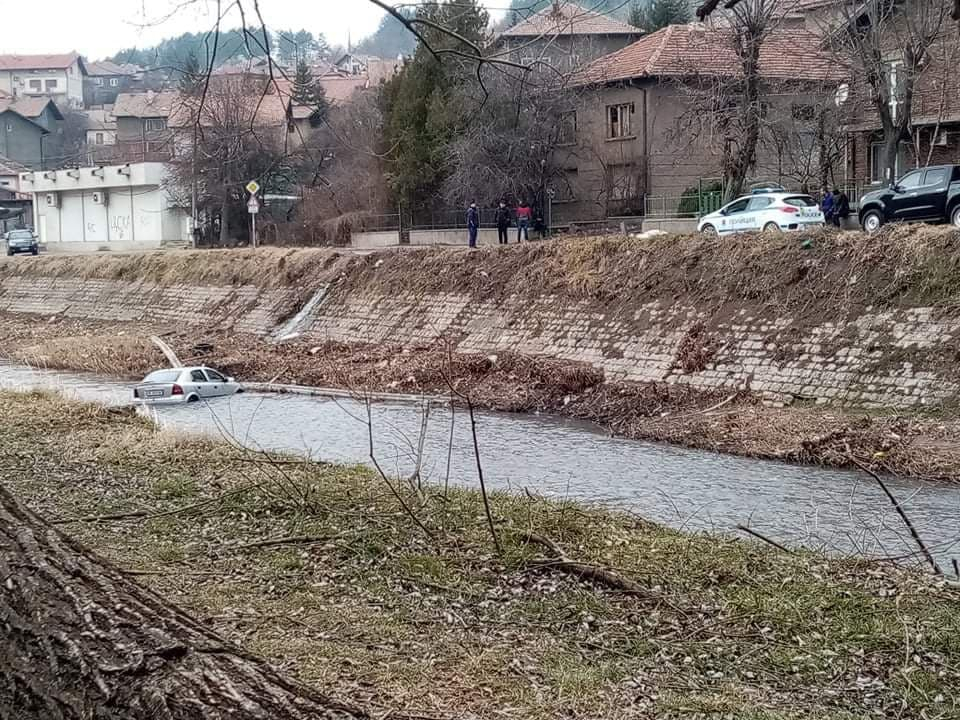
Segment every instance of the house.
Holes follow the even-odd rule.
[[[0,155],[0,233],[17,227],[32,226],[32,213],[30,196],[20,192],[20,173],[29,172],[29,168]]]
[[[63,117],[53,100],[43,97],[30,97],[16,98],[0,93],[0,155],[33,169],[46,169],[60,166],[63,162]]]
[[[28,172],[20,175],[21,191],[31,193],[34,205],[35,224],[41,243],[51,250],[97,251],[102,250],[134,250],[158,248],[167,244],[181,244],[189,239],[189,214],[170,197],[166,188],[168,170],[163,163],[147,162],[128,164],[78,168],[49,172]]]
[[[84,83],[84,103],[86,107],[108,105],[114,104],[119,94],[138,90],[143,78],[143,69],[136,65],[130,64],[120,64],[106,60],[86,63],[87,73]]]
[[[736,130],[716,128],[715,120],[725,108],[735,108],[738,101],[740,64],[732,46],[729,30],[695,23],[667,27],[587,66],[575,79],[582,95],[562,120],[563,144],[553,155],[559,176],[553,179],[556,220],[644,214],[649,200],[671,205],[664,210],[676,214],[682,194],[710,178],[720,178],[725,142],[736,142]],[[838,76],[820,48],[818,36],[798,28],[770,32],[760,50],[760,71],[765,90],[763,106],[765,132],[780,117],[802,140],[815,130],[815,108],[823,102],[824,93],[835,90]],[[761,142],[756,165],[763,168],[765,179],[784,180],[785,162],[777,142]],[[809,154],[816,153],[816,143],[807,142]],[[710,115],[709,104],[715,103],[718,113]]]
[[[509,53],[510,59],[528,66],[540,63],[562,72],[573,71],[594,60],[626,47],[642,36],[642,31],[631,25],[565,0],[559,0],[502,32],[496,41],[498,47]]]
[[[82,108],[84,101],[84,78],[86,74],[86,67],[82,58],[75,52],[47,55],[0,55],[0,90],[16,98],[37,97],[47,97],[54,100],[60,108]]]
[[[156,92],[149,90],[143,93],[123,93],[119,94],[111,112],[115,125],[115,140],[111,157],[118,162],[122,160],[128,162],[163,161],[170,158],[172,150],[172,135],[168,126],[169,120],[180,104],[180,93],[176,91],[166,91]]]
[[[113,114],[113,105],[100,108],[94,108],[86,111],[86,146],[91,147],[114,146],[117,141],[117,121]]]

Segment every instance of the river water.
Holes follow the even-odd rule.
[[[874,557],[895,557],[912,553],[916,549],[890,503],[872,479],[856,473],[741,458],[659,444],[613,438],[593,425],[550,417],[477,412],[477,433],[484,473],[489,487],[615,506],[681,529],[734,533],[738,524],[746,525],[782,543]],[[353,399],[248,393],[203,404],[149,408],[159,424],[184,432],[226,437],[252,448],[292,452],[318,460],[370,464],[366,405]],[[960,486],[889,478],[889,485],[945,568],[960,554]],[[387,474],[408,476],[414,469],[425,417],[422,402],[375,402],[371,409],[376,458]],[[52,388],[81,399],[110,404],[127,404],[132,396],[129,384],[92,377],[0,364],[0,387],[11,389]],[[446,477],[452,415],[444,404],[434,404],[427,415],[421,475],[428,481],[443,483]],[[455,412],[449,482],[476,488],[477,474],[469,418],[464,410]]]

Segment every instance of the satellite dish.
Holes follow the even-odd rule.
[[[836,90],[834,98],[835,105],[838,107],[842,106],[849,98],[849,86],[847,83],[843,83]]]

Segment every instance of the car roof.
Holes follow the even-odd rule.
[[[779,198],[800,197],[812,197],[809,193],[799,192],[791,192],[779,190],[778,191],[762,192],[753,193],[740,196],[726,205],[745,199],[752,199],[758,197],[771,197],[775,199]]]

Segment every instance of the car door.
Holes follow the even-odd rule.
[[[887,203],[888,209],[888,219],[892,221],[905,221],[919,219],[923,216],[917,209],[919,190],[923,182],[924,170],[916,170],[900,178],[892,189]]]
[[[208,384],[210,395],[208,396],[214,397],[229,394],[229,387],[227,378],[216,371],[205,367],[204,371],[207,377]]]
[[[744,231],[749,229],[748,225],[750,221],[746,213],[751,198],[742,198],[731,203],[721,210],[722,216],[720,220],[718,231],[721,235]]]
[[[929,168],[925,172],[922,184],[918,189],[917,202],[917,219],[924,219],[929,220],[946,218],[946,200],[951,174],[951,168],[938,167],[940,168]]]
[[[773,197],[765,196],[755,196],[750,199],[746,213],[750,218],[750,225],[749,230],[756,231],[761,230],[768,221],[772,220],[776,223],[776,219],[771,217],[769,211],[774,203]]]
[[[201,398],[211,397],[211,388],[207,378],[202,370],[198,369],[193,369],[190,373],[190,381],[192,389]]]

